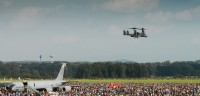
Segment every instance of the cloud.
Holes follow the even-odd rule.
[[[62,4],[57,4],[59,5],[55,5],[54,7],[49,7],[45,9],[43,9],[44,12],[49,13],[59,13],[60,11],[60,13],[64,11],[65,11],[65,6]]]
[[[109,32],[113,35],[115,35],[120,34],[121,36],[120,32],[121,34],[121,30],[115,25],[111,25],[109,28]]]
[[[191,20],[192,19],[193,11],[194,10],[185,10],[181,12],[177,12],[175,15],[178,20],[187,21]]]
[[[153,8],[157,7],[157,6],[159,2],[159,0],[107,0],[107,2],[104,2],[101,6],[103,9],[116,12],[135,12],[140,11],[153,9]]]
[[[6,7],[7,7],[11,6],[13,2],[11,1],[13,0],[2,0],[2,5]]]
[[[152,22],[157,23],[162,23],[167,22],[172,20],[185,21],[189,21],[194,20],[195,17],[199,17],[200,15],[200,6],[198,6],[195,8],[187,9],[182,11],[174,12],[165,12],[161,11],[153,13],[148,13],[145,17],[146,19]]]
[[[196,45],[200,45],[200,39],[198,35],[194,35],[196,36],[192,36],[191,43],[192,41],[192,44]]]
[[[52,43],[55,44],[68,44],[76,42],[79,40],[78,38],[72,35],[68,34],[63,34],[61,35],[55,35],[51,40]]]
[[[156,26],[150,25],[152,26],[147,26],[147,29],[150,33],[147,34],[155,34],[159,35],[159,33],[170,32],[171,28],[170,26],[161,26],[163,25],[159,26],[160,25]]]
[[[30,25],[35,24],[36,21],[37,23],[38,16],[42,11],[42,9],[41,8],[33,7],[27,7],[22,9],[21,9],[15,13],[13,18],[12,25],[13,28],[18,29],[28,27]]]
[[[200,6],[197,6],[197,7],[185,10],[175,13],[175,18],[179,20],[185,21],[189,21],[194,19],[196,17],[200,16]]]
[[[50,14],[55,14],[59,12],[62,12],[64,10],[64,6],[60,4],[61,5],[56,5],[56,6],[51,8],[47,7],[47,8],[40,7],[28,6],[30,7],[25,7],[18,9],[17,10],[14,14],[13,12],[13,17],[11,23],[12,25],[11,26],[16,29],[27,28],[32,27],[38,23],[39,22],[41,22],[40,19],[42,16]]]
[[[194,9],[194,13],[198,16],[200,16],[200,6],[199,6]]]
[[[159,11],[161,12],[153,13],[148,13],[145,17],[146,19],[152,22],[157,22],[161,23],[162,22],[166,22],[170,20],[173,16],[173,14],[169,12],[165,12]]]

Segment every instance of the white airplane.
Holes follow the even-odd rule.
[[[62,88],[63,91],[67,91],[67,92],[71,90],[71,86],[66,86],[62,84],[66,83],[67,82],[63,80],[64,70],[64,69],[66,65],[66,63],[63,63],[63,64],[57,77],[55,80],[50,80],[40,81],[36,81],[20,82],[14,82],[9,85],[6,89],[8,90],[15,91],[25,91],[26,88],[30,88],[35,89],[39,91],[47,91],[49,92],[56,91],[60,88]]]

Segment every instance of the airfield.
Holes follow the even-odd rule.
[[[94,75],[97,77],[90,77],[94,79],[89,79],[81,77],[81,79],[75,79],[72,77],[64,77],[66,63],[63,63],[58,74],[56,78],[47,79],[36,78],[34,80],[34,76],[26,78],[19,79],[19,77],[11,78],[12,77],[1,79],[0,78],[1,88],[0,94],[4,95],[8,94],[16,96],[14,95],[18,94],[20,96],[28,95],[35,96],[144,96],[180,96],[200,96],[200,78],[197,76],[155,76],[151,78],[147,76],[142,77],[138,78],[127,78],[129,77],[119,78],[115,77],[111,78],[97,78],[98,74]],[[131,65],[138,65],[136,64],[126,64],[120,63],[117,67],[122,68],[119,66],[127,66],[123,68],[125,68],[129,69]],[[76,64],[80,67],[76,69],[82,70],[80,69],[83,68],[83,64]],[[99,63],[98,62],[99,67],[98,68],[103,66],[104,65],[109,65],[108,63],[103,64]],[[93,64],[89,65],[91,66],[93,65],[90,70],[94,69],[95,69],[94,66],[98,67],[97,66]],[[169,66],[176,65],[176,61],[175,63],[170,63]],[[192,66],[192,64],[184,64],[184,61],[182,65],[183,66],[189,65]],[[40,65],[44,66],[49,64],[43,63],[45,64],[38,64],[39,67]],[[68,67],[69,67],[67,73],[70,69],[69,68],[72,68],[69,63]],[[50,64],[48,65],[52,65],[52,68],[55,68],[54,64]],[[95,73],[95,71],[93,70],[94,71],[89,71],[89,73]],[[117,66],[117,64],[110,64],[110,65],[115,66]],[[89,70],[87,66],[87,68],[85,67],[88,71]],[[195,63],[194,65],[200,65]],[[107,69],[104,66],[103,69]],[[79,75],[82,73],[76,73]],[[37,64],[34,64],[35,67]],[[150,67],[146,67],[144,68],[148,68]],[[81,71],[79,72],[83,72],[85,71]],[[166,67],[167,65],[163,66]],[[116,71],[119,73],[121,72]],[[145,73],[146,71],[142,72]],[[128,73],[127,76],[129,76]],[[28,65],[27,63],[26,66]],[[162,65],[161,68],[163,67]],[[29,67],[32,68],[34,67]],[[133,72],[128,72],[131,73]],[[53,75],[48,75],[51,76]]]
[[[148,83],[146,84],[153,83],[200,83],[200,78],[198,79],[152,79],[148,78],[144,79],[138,79],[132,78],[134,79],[67,79],[64,81],[68,82],[72,82],[87,83]],[[0,82],[1,84],[4,83],[16,82],[20,80],[17,79],[9,80],[4,81],[6,80],[0,79]],[[35,81],[41,81],[38,79],[32,79]],[[25,81],[29,81],[27,80],[22,80]]]
[[[170,96],[174,95],[189,96],[199,96],[200,94],[200,79],[149,79],[145,78],[141,79],[137,79],[133,78],[134,79],[65,79],[66,83],[66,86],[71,85],[69,86],[73,86],[71,91],[68,92],[60,91],[45,93],[43,93],[40,95],[33,94],[33,92],[28,95],[32,96],[134,96],[132,95],[145,96],[149,95],[158,96]],[[12,81],[8,80],[4,81],[5,80],[1,79],[0,82],[3,83],[17,82],[18,80],[17,79]],[[17,92],[12,92],[8,94],[15,94],[19,92]],[[41,81],[39,80],[32,80],[35,81]]]

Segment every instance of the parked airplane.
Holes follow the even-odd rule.
[[[63,91],[67,91],[67,92],[71,90],[71,86],[66,86],[63,84],[67,83],[63,80],[64,70],[64,69],[66,65],[66,63],[63,63],[63,64],[56,79],[54,80],[36,81],[20,82],[14,82],[10,84],[10,85],[6,87],[7,90],[16,91],[25,91],[25,89],[29,87],[33,89],[35,89],[39,91],[43,91],[44,90],[49,92],[53,91],[57,91],[60,87],[61,89],[62,87]]]

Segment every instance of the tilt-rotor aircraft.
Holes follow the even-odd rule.
[[[123,35],[128,35],[128,36],[136,38],[141,37],[147,37],[146,33],[145,35],[145,30],[147,30],[143,28],[139,28],[133,27],[135,28],[129,28],[129,29],[133,29],[133,32],[135,33],[129,33],[128,29],[126,32],[126,30],[123,30]],[[141,30],[141,32],[136,31],[138,30]]]
[[[20,82],[14,82],[10,84],[6,87],[7,90],[14,91],[25,91],[26,88],[29,87],[36,90],[40,91],[44,91],[44,90],[49,92],[56,91],[60,88],[62,88],[63,91],[67,91],[67,92],[71,90],[71,86],[65,86],[64,84],[68,83],[63,79],[64,71],[66,64],[67,63],[63,63],[60,70],[58,75],[56,79],[55,80],[51,80],[37,81]]]

